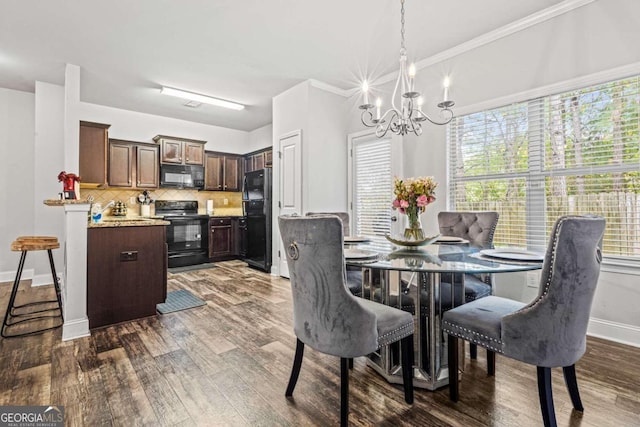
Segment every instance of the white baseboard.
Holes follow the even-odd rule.
[[[640,347],[640,327],[632,325],[624,324],[596,318],[590,318],[587,333],[590,336],[596,337],[636,347]]]
[[[34,269],[23,269],[21,280],[32,280],[31,286],[39,286],[52,285],[53,283],[52,277],[50,272],[45,274],[41,274],[35,275]],[[0,283],[8,282],[12,284],[15,278],[17,271],[6,271],[4,272],[0,272]],[[63,280],[59,272],[58,277],[61,282]]]
[[[9,282],[13,283],[14,282],[17,271],[17,270],[9,271],[0,272],[0,283]],[[34,269],[23,269],[21,280],[26,280],[33,279],[34,275]]]
[[[66,341],[88,336],[90,336],[88,317],[83,319],[76,320],[70,321],[65,321],[63,325],[62,341]]]

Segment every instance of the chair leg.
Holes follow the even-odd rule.
[[[5,338],[13,337],[10,335],[5,335],[5,328],[11,326],[9,323],[9,318],[14,307],[19,285],[25,262],[27,251],[22,251],[20,259],[18,268],[9,300],[5,314],[3,324],[0,330],[0,335]]]
[[[413,341],[414,337],[413,334],[402,339],[401,344],[402,370],[404,388],[405,400],[407,404],[412,404],[414,400],[413,377],[414,353],[414,348]]]
[[[296,351],[294,359],[294,362],[285,395],[287,397],[291,397],[295,388],[297,382],[301,367],[304,351],[304,343],[298,339],[297,340]]]
[[[340,419],[340,423],[341,427],[348,427],[349,402],[349,375],[348,358],[341,358],[341,400]]]
[[[557,427],[552,393],[551,372],[551,368],[537,366],[537,376],[540,404],[544,425],[546,427]]]
[[[563,372],[566,385],[568,389],[573,406],[577,411],[583,412],[584,410],[581,400],[578,387],[575,370],[575,363],[574,365],[563,367]]]
[[[51,249],[48,249],[48,255],[52,276],[55,291],[61,318],[64,323],[64,317],[62,305],[61,295],[61,291],[56,271]]]
[[[486,350],[487,354],[487,370],[488,376],[494,376],[495,374],[495,352],[492,351],[488,349]]]
[[[450,401],[457,402],[459,398],[458,365],[458,338],[450,334],[448,336],[448,358],[449,380],[449,389]]]
[[[473,343],[470,343],[470,348],[469,346],[470,352],[470,359],[475,360],[477,359],[477,345]]]

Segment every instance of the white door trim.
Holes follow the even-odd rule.
[[[281,215],[294,214],[301,215],[303,210],[302,175],[302,129],[298,129],[281,135],[278,139],[278,186],[279,190],[278,199],[278,209],[275,223],[277,224],[277,216]],[[278,275],[285,277],[289,277],[288,267],[286,261],[285,254],[280,235],[279,228],[275,226],[273,236],[278,240]],[[285,150],[288,145],[296,145],[295,151],[293,160],[293,171],[284,171],[283,166],[283,162],[285,158]],[[285,190],[285,184],[294,186],[287,193],[293,190],[293,205],[289,206],[291,201],[284,200]],[[293,182],[285,183],[285,173],[288,175],[292,173],[292,178]]]

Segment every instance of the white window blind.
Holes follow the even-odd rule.
[[[391,139],[374,139],[354,142],[353,147],[353,216],[355,229],[352,233],[356,235],[369,237],[374,241],[384,241],[384,235],[390,233],[391,223],[390,209],[392,196],[391,145]]]
[[[459,210],[495,210],[501,214],[494,241],[497,246],[514,246],[540,250],[546,246],[549,232],[558,215],[595,213],[607,219],[603,251],[608,255],[640,257],[640,79],[634,77],[531,100],[456,118],[449,127],[450,197],[452,208]]]

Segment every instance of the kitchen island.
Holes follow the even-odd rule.
[[[156,314],[156,304],[165,302],[167,289],[167,260],[166,227],[169,223],[160,219],[141,217],[105,217],[100,223],[88,223],[87,238],[87,311],[90,329]]]

